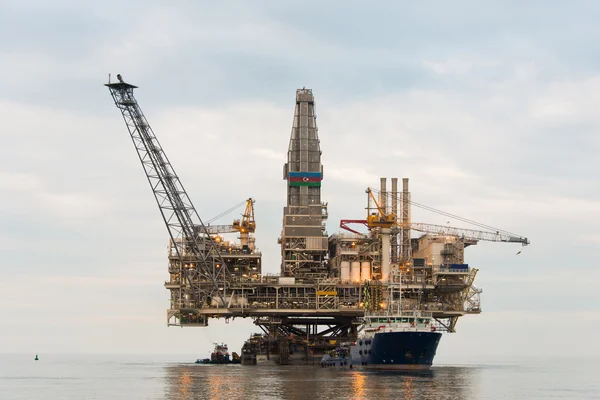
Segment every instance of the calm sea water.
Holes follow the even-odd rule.
[[[189,362],[173,361],[163,356],[42,355],[41,360],[34,362],[31,355],[0,355],[0,400],[23,399],[167,399],[172,400],[201,399],[440,399],[600,399],[600,361],[539,361],[530,365],[506,364],[435,366],[429,374],[411,374],[368,372],[352,370],[334,370],[320,367],[290,366],[283,367],[230,365],[226,366],[197,365]]]

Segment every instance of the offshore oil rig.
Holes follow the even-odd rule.
[[[480,231],[411,221],[411,206],[422,207],[470,223],[474,222],[417,204],[411,200],[408,178],[403,178],[399,189],[397,178],[391,178],[391,191],[387,189],[387,178],[381,178],[379,190],[367,188],[367,212],[364,219],[340,221],[341,234],[326,235],[327,205],[320,197],[324,173],[312,90],[303,88],[296,91],[295,109],[287,159],[283,169],[283,179],[287,181],[287,203],[283,210],[283,225],[280,239],[282,261],[280,274],[276,276],[262,275],[261,253],[255,248],[254,236],[256,225],[252,199],[247,199],[244,213],[230,225],[209,225],[202,221],[134,96],[136,86],[126,83],[119,74],[117,82],[107,84],[115,104],[121,112],[170,235],[168,263],[169,280],[164,284],[170,293],[170,307],[167,311],[167,325],[185,327],[206,326],[210,318],[250,317],[263,332],[274,360],[282,365],[292,362],[315,363],[338,343],[355,339],[366,306],[385,308],[390,274],[401,274],[402,309],[430,311],[439,331],[454,332],[459,318],[467,314],[480,314],[480,289],[473,285],[478,270],[465,263],[464,250],[480,240],[529,244],[528,238],[478,223]],[[227,242],[221,234],[239,232],[239,243]],[[420,236],[412,238],[412,232],[419,232]]]

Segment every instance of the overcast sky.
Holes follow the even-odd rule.
[[[600,356],[600,347],[591,345],[600,326],[600,186],[596,176],[599,170],[600,88],[600,4],[592,1],[387,2],[341,1],[138,1],[134,2],[10,1],[0,2],[0,240],[2,283],[0,294],[0,352],[49,353],[53,352],[180,353],[191,359],[207,354],[213,341],[224,340],[236,351],[254,328],[250,321],[215,322],[207,329],[166,328],[167,233],[121,117],[104,85],[110,72],[140,87],[135,94],[202,218],[209,219],[251,196],[256,199],[257,244],[263,251],[264,272],[278,273],[280,260],[278,244],[286,193],[282,173],[289,138],[297,88],[312,88],[316,98],[324,177],[321,199],[329,203],[328,233],[336,232],[341,218],[364,218],[365,187],[378,185],[380,176],[409,177],[414,201],[526,236],[533,243],[518,256],[519,245],[483,242],[467,251],[467,262],[480,270],[476,284],[484,289],[481,315],[461,318],[456,334],[443,337],[436,362],[542,356]],[[444,224],[448,218],[413,210],[413,220]]]

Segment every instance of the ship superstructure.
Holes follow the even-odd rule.
[[[214,343],[214,347],[211,353],[209,358],[198,359],[194,362],[197,364],[240,364],[241,360],[240,356],[235,352],[230,355],[227,344],[221,343]]]
[[[485,226],[485,231],[415,222],[411,220],[411,207],[419,205],[411,200],[407,178],[402,179],[402,190],[398,191],[398,179],[391,178],[391,191],[387,192],[387,179],[381,178],[379,190],[367,188],[367,214],[365,219],[342,220],[340,226],[345,231],[326,237],[327,206],[321,199],[323,177],[313,91],[305,88],[297,90],[287,162],[284,167],[287,195],[280,241],[282,258],[281,274],[277,276],[262,275],[261,254],[254,248],[252,240],[241,228],[222,228],[240,231],[240,246],[223,241],[218,230],[203,223],[141,110],[133,94],[135,86],[124,82],[119,74],[119,82],[107,84],[116,106],[121,112],[170,235],[169,280],[164,285],[170,292],[170,307],[167,313],[168,326],[205,326],[210,318],[250,317],[264,331],[260,346],[268,353],[268,359],[281,364],[296,362],[319,364],[322,355],[342,342],[356,340],[367,302],[383,309],[389,298],[390,275],[401,274],[402,311],[428,313],[437,332],[454,332],[460,316],[480,313],[480,290],[473,285],[477,270],[464,262],[464,248],[481,240],[527,244],[528,240],[518,235]],[[255,227],[252,210],[252,234]],[[412,237],[413,232],[420,232],[420,236]]]

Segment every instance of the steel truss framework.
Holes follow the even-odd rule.
[[[267,339],[275,345],[279,354],[279,364],[289,364],[289,349],[292,344],[299,345],[303,352],[303,362],[312,363],[321,358],[323,353],[341,342],[353,340],[357,337],[357,329],[361,322],[359,318],[351,317],[332,317],[328,318],[294,317],[284,316],[286,317],[269,317],[257,318],[254,322],[265,334]]]
[[[106,84],[117,108],[120,110],[168,231],[178,257],[180,261],[178,275],[182,283],[179,293],[180,300],[187,299],[197,304],[210,303],[214,297],[224,304],[223,292],[227,283],[227,267],[220,255],[173,167],[134,97],[133,90],[138,87],[124,82],[119,75],[119,82]],[[189,261],[184,264],[184,258]]]

